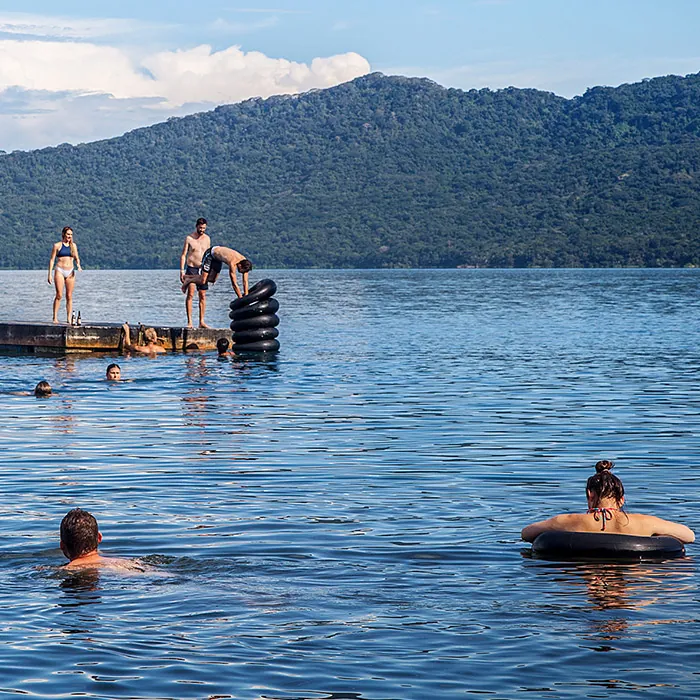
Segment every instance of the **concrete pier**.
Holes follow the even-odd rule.
[[[0,349],[6,351],[49,354],[76,353],[100,351],[105,352],[117,352],[123,350],[123,339],[122,324],[97,323],[86,323],[79,326],[28,322],[0,322]],[[216,348],[216,341],[223,336],[230,340],[231,332],[227,329],[212,329],[154,326],[160,342],[166,350],[177,352],[185,351],[190,345],[195,344],[199,350],[212,350]],[[143,326],[130,325],[132,343],[143,344]]]

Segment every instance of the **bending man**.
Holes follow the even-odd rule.
[[[202,259],[202,270],[200,275],[185,275],[183,279],[182,291],[186,292],[190,284],[215,283],[224,263],[228,266],[231,283],[238,298],[248,294],[248,272],[253,269],[252,263],[243,255],[237,251],[223,246],[214,246],[206,251]],[[236,270],[241,274],[243,291],[239,287],[236,277]]]

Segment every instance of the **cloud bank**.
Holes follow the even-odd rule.
[[[256,96],[267,97],[277,94],[294,94],[314,88],[330,87],[370,72],[369,62],[356,52],[316,58],[308,64],[270,57],[255,51],[245,52],[237,45],[215,52],[207,44],[186,50],[162,51],[136,57],[124,48],[83,41],[8,38],[0,41],[0,149],[6,150],[39,148],[64,142],[74,143],[116,136],[129,129]],[[60,29],[66,35],[78,30],[52,23],[45,28],[55,35]],[[7,33],[8,25],[0,16],[0,25]],[[37,31],[36,21],[31,27]]]

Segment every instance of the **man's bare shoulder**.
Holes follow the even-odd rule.
[[[71,571],[93,569],[97,568],[100,569],[136,573],[142,573],[152,571],[152,567],[135,559],[109,557],[100,556],[84,562],[75,560],[64,566],[63,569]]]

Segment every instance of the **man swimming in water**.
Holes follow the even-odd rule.
[[[143,333],[144,339],[148,342],[144,345],[132,344],[130,333],[130,329],[128,323],[123,323],[122,328],[124,335],[124,350],[144,354],[154,355],[167,352],[158,342],[158,337],[154,328],[146,328]]]
[[[102,535],[98,530],[97,522],[93,515],[86,511],[79,508],[75,508],[67,513],[62,520],[60,527],[60,547],[63,553],[70,562],[63,568],[70,569],[105,567],[136,570],[140,568],[130,560],[104,557],[98,553],[98,546],[102,539]]]
[[[186,276],[200,276],[203,255],[211,246],[210,236],[206,234],[207,222],[203,217],[196,220],[196,231],[186,237],[180,260],[180,281],[184,284]],[[209,285],[205,282],[201,283],[187,283],[186,300],[187,328],[193,328],[192,313],[192,305],[195,287],[198,291],[199,309],[199,326],[204,328],[208,327],[204,320],[206,305],[206,291]]]
[[[248,272],[253,269],[252,263],[243,255],[237,251],[223,246],[215,246],[208,249],[203,255],[202,262],[201,275],[185,275],[183,279],[182,291],[186,292],[189,285],[193,283],[198,284],[215,283],[224,263],[228,266],[231,283],[238,298],[248,294]],[[243,293],[239,287],[236,277],[236,270],[242,275]]]

